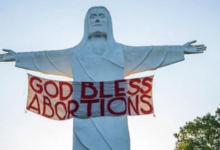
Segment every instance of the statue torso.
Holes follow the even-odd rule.
[[[122,65],[124,59],[123,56],[122,49],[123,48],[119,47],[116,52],[115,50],[110,51],[107,47],[98,47],[92,46],[94,47],[88,47],[81,50],[78,49],[73,55],[72,64],[73,77],[75,81],[107,81],[112,80],[123,79],[124,77],[124,68]]]

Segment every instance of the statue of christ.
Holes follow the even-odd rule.
[[[57,50],[33,52],[27,52],[17,53],[8,49],[2,49],[8,53],[0,54],[0,61],[6,62],[9,61],[16,61],[16,67],[37,71],[47,74],[51,74],[69,77],[74,79],[74,81],[106,81],[122,79],[126,76],[140,72],[157,69],[157,68],[165,66],[184,60],[184,54],[202,53],[207,48],[202,45],[190,45],[196,42],[196,41],[189,42],[183,45],[177,46],[144,46],[136,47],[123,45],[118,43],[114,40],[112,26],[112,22],[110,14],[105,7],[93,7],[88,10],[85,18],[84,31],[84,35],[80,43],[74,47],[62,50]],[[130,150],[130,142],[128,128],[128,124],[125,116],[114,116],[112,117],[101,117],[79,118],[74,118],[74,138],[73,150]]]

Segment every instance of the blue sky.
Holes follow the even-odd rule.
[[[196,39],[198,44],[204,44],[208,47],[206,53],[195,55],[185,55],[185,61],[180,62],[157,70],[152,73],[155,75],[153,90],[153,96],[156,118],[151,115],[131,117],[128,118],[131,143],[131,150],[169,150],[174,149],[175,141],[173,134],[179,131],[179,127],[198,116],[202,116],[209,112],[214,113],[220,102],[219,94],[220,88],[220,66],[220,27],[220,2],[216,0],[205,1],[193,0],[174,0],[164,1],[160,0],[156,1],[150,0],[141,1],[123,0],[118,1],[114,0],[109,1],[93,0],[74,1],[66,0],[61,1],[55,0],[26,0],[20,1],[16,0],[0,1],[0,48],[7,48],[19,52],[63,49],[74,46],[80,42],[83,32],[84,17],[88,9],[93,6],[106,6],[112,15],[114,36],[117,42],[133,46],[162,45],[182,45],[189,41]],[[14,67],[14,63],[0,63],[0,149],[9,150],[47,150],[49,149],[58,150],[62,149],[71,150],[72,146],[72,120],[64,121],[55,121],[44,118],[30,112],[24,114],[27,92],[27,71]],[[148,73],[143,73],[139,76],[144,76]]]

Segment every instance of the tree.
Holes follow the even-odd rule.
[[[177,139],[176,146],[175,150],[220,150],[220,108],[217,108],[217,109],[214,116],[209,113],[201,118],[199,117],[198,117],[192,121],[188,122],[186,122],[186,126],[180,127],[180,129],[179,133],[175,133],[174,136]]]

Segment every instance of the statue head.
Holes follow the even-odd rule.
[[[84,25],[84,33],[83,38],[80,43],[80,45],[85,45],[91,36],[97,35],[101,34],[99,35],[105,36],[108,43],[109,45],[114,44],[116,43],[113,36],[112,23],[111,17],[109,11],[104,7],[93,7],[89,9],[86,15]]]
[[[94,8],[90,10],[88,14],[88,23],[89,33],[89,37],[95,36],[98,35],[106,36],[107,32],[107,25],[108,21],[107,14],[106,10],[102,8]]]

